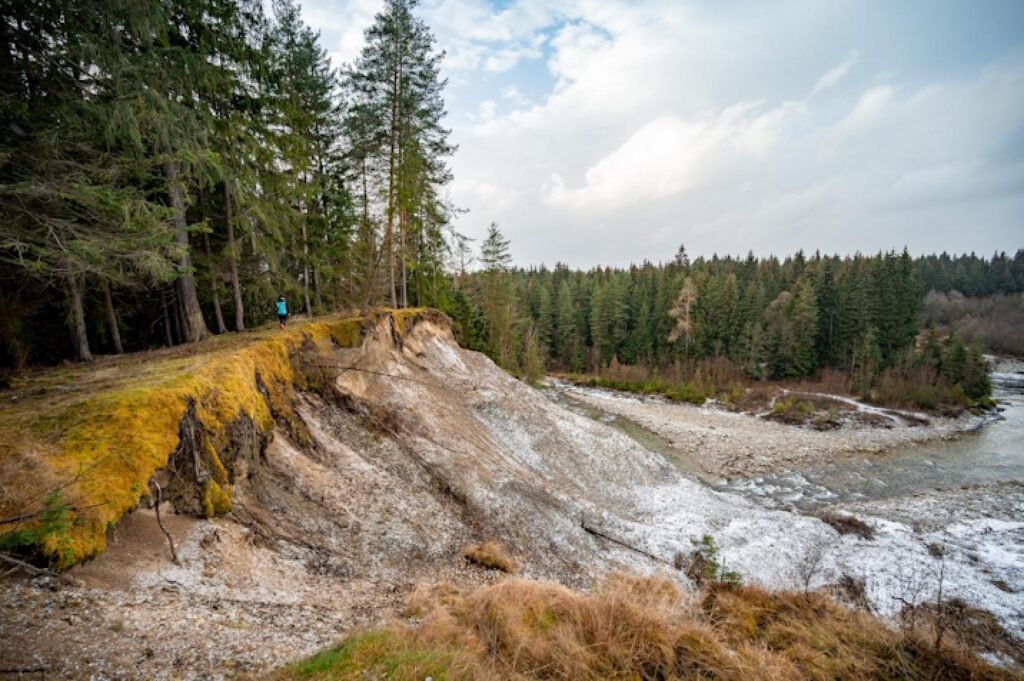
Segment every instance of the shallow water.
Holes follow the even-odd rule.
[[[703,474],[692,458],[652,431],[626,418],[610,414],[574,399],[555,385],[548,389],[548,396],[574,411],[607,423],[624,432],[646,448],[660,453],[689,475],[703,480],[716,489],[740,494],[768,507],[810,512],[831,504],[880,500],[911,496],[934,491],[993,485],[1005,482],[1024,482],[1024,375],[1017,364],[993,375],[994,395],[1000,410],[998,416],[977,430],[946,441],[935,441],[901,447],[882,454],[849,457],[831,464],[812,466],[765,476],[724,480]]]

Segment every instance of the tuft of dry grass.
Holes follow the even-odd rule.
[[[468,547],[463,552],[464,557],[470,562],[486,568],[499,570],[513,575],[517,569],[516,562],[505,546],[492,540],[488,540]]]
[[[830,512],[825,512],[819,516],[821,520],[832,527],[841,534],[852,534],[867,540],[873,539],[875,535],[875,529],[870,525],[854,516]]]
[[[752,679],[899,679],[1000,680],[1016,676],[971,657],[952,642],[936,650],[933,643],[917,633],[893,630],[871,615],[845,608],[819,594],[769,592],[756,587],[711,583],[697,593],[684,592],[670,579],[612,574],[593,593],[583,593],[552,583],[512,578],[467,594],[446,593],[433,612],[414,627],[399,622],[383,629],[361,632],[305,661],[276,672],[277,681],[304,679],[411,679],[483,680],[584,679],[743,680]]]

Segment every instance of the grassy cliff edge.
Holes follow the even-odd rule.
[[[204,462],[210,470],[204,485],[202,503],[207,516],[228,511],[231,503],[231,480],[219,457],[229,445],[231,425],[243,418],[263,436],[269,438],[276,419],[301,438],[302,428],[291,407],[296,391],[315,379],[305,369],[302,353],[325,355],[333,349],[359,346],[368,328],[390,317],[393,332],[400,334],[405,321],[430,313],[423,309],[378,311],[366,317],[330,318],[297,324],[283,332],[267,328],[251,333],[220,336],[200,344],[101,360],[95,363],[48,370],[25,377],[0,397],[0,547],[45,560],[63,569],[103,552],[107,531],[147,493],[151,476],[165,467],[178,446],[187,412],[198,422]]]

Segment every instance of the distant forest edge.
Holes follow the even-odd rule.
[[[494,225],[480,252],[481,271],[454,275],[450,309],[461,343],[482,351],[513,372],[534,380],[547,370],[590,375],[589,382],[654,392],[698,402],[758,379],[810,379],[828,372],[829,384],[888,405],[935,409],[987,402],[991,386],[981,350],[1020,354],[1024,311],[1024,250],[990,257],[935,255],[912,258],[906,250],[867,256],[806,256],[801,252],[786,258],[688,257],[683,247],[669,263],[576,271],[564,266],[524,270],[509,267],[508,242]]]

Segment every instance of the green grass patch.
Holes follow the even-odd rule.
[[[349,679],[384,678],[400,681],[431,677],[436,681],[442,681],[447,678],[448,670],[454,659],[454,652],[441,648],[431,648],[417,644],[409,637],[403,636],[388,630],[371,630],[351,637],[338,646],[320,651],[310,658],[278,673],[277,679],[320,679],[343,680]]]

